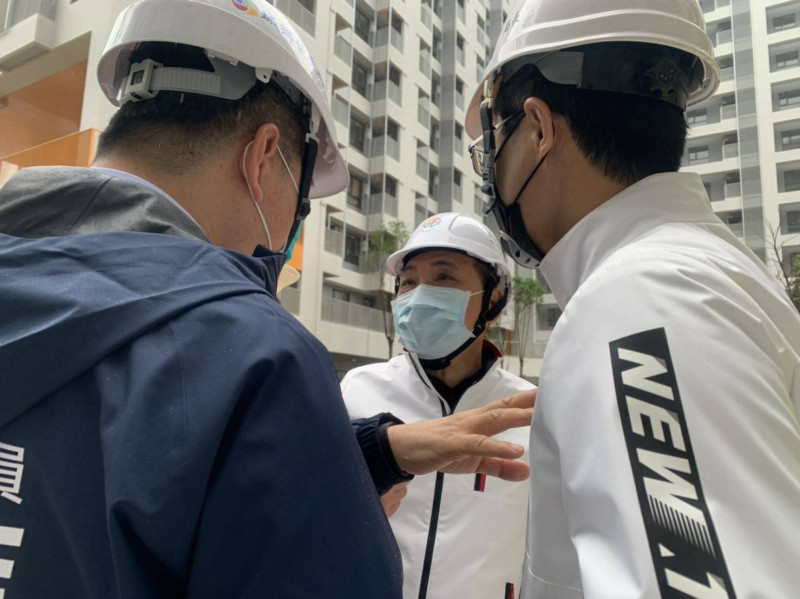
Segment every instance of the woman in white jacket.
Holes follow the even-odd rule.
[[[345,376],[341,387],[351,419],[388,411],[406,422],[426,420],[477,407],[534,386],[499,367],[500,350],[484,339],[487,327],[499,317],[509,298],[512,278],[497,238],[485,225],[463,215],[448,213],[430,217],[413,233],[405,247],[388,258],[388,271],[397,277],[397,296],[393,304],[396,328],[405,353],[386,362],[354,369]],[[414,478],[408,485],[407,495],[397,509],[398,493],[384,502],[388,514],[395,510],[390,521],[402,553],[404,568],[404,598],[516,599],[522,574],[528,485],[485,478],[481,475],[457,475],[438,473]],[[528,429],[513,429],[500,438],[527,446]]]

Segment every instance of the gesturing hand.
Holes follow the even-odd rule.
[[[387,431],[389,440],[395,459],[402,470],[411,474],[424,474],[436,471],[451,473],[480,473],[512,481],[525,480],[529,474],[528,464],[518,460],[524,453],[524,447],[490,438],[495,435],[512,428],[530,425],[536,396],[536,389],[519,393],[491,403],[483,407],[432,420],[391,426]]]

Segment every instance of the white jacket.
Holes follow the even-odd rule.
[[[435,473],[416,477],[409,483],[408,493],[390,521],[402,554],[404,569],[404,599],[504,599],[518,596],[523,566],[528,489],[528,483],[512,483],[489,477]],[[450,413],[450,407],[435,390],[415,357],[405,353],[387,362],[360,367],[349,372],[342,381],[342,392],[351,418],[367,417],[382,412],[389,412],[406,422],[428,420]],[[500,368],[498,359],[481,380],[466,390],[456,407],[456,413],[482,406],[492,401],[534,387],[530,383]],[[528,447],[529,427],[507,431],[496,437]],[[483,484],[483,491],[475,490]]]
[[[800,317],[770,273],[712,212],[699,176],[673,173],[653,176],[633,185],[586,216],[546,255],[541,268],[563,312],[547,347],[531,434],[531,495],[528,542],[528,564],[522,596],[539,599],[622,599],[679,598],[798,599],[800,588]]]

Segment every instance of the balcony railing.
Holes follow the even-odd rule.
[[[323,296],[322,300],[321,315],[322,320],[370,330],[378,332],[384,332],[384,315],[383,311],[373,308],[335,299],[331,297]]]
[[[457,137],[455,138],[454,139],[454,148],[455,154],[459,155],[459,156],[464,154],[464,145],[463,140]]]
[[[741,197],[741,186],[740,182],[732,182],[724,184],[724,195],[726,199],[735,198]]]
[[[395,139],[390,136],[381,135],[373,138],[372,147],[372,157],[379,157],[385,154],[390,156],[396,160],[399,160],[400,156],[400,147],[399,140]]]
[[[57,0],[10,0],[8,4],[7,14],[5,23],[0,23],[0,31],[11,27],[32,16],[39,14],[52,20],[55,20]]]
[[[725,30],[717,31],[715,39],[716,39],[716,45],[722,45],[720,44],[730,43],[732,40],[732,30],[730,29]]]
[[[734,79],[734,67],[730,66],[721,69],[721,81],[728,81]]]
[[[385,26],[377,30],[375,41],[375,48],[379,48],[389,44],[389,26]]]
[[[351,65],[352,51],[352,46],[349,41],[346,40],[341,36],[337,34],[334,45],[334,54],[344,61],[347,65]]]
[[[486,199],[486,195],[481,192],[476,192],[474,199],[474,209],[475,213],[479,215],[483,215],[483,210]]]
[[[455,94],[455,102],[458,107],[463,110],[464,106],[464,98],[463,93],[456,91]]]
[[[398,31],[392,27],[391,30],[391,44],[397,49],[402,52],[404,51],[404,39],[403,34]]]
[[[721,119],[725,120],[733,118],[736,118],[736,104],[729,104],[721,106],[720,111]]]
[[[417,155],[416,162],[416,172],[419,177],[427,181],[428,176],[429,172],[428,163],[427,159],[422,156]]]
[[[732,223],[727,225],[732,232],[738,237],[743,237],[743,223],[739,222],[740,223]]]
[[[396,217],[398,203],[396,198],[386,193],[386,194],[378,192],[371,195],[370,197],[369,214],[385,214]]]
[[[425,52],[421,52],[419,60],[419,68],[420,72],[424,74],[427,79],[431,76],[431,57],[429,53]]]
[[[333,109],[333,113],[334,119],[345,126],[349,126],[349,107],[348,103],[337,96],[334,96]]]
[[[420,101],[418,105],[418,121],[421,125],[427,129],[430,124],[430,120],[429,101],[426,99]]]
[[[465,56],[464,49],[462,48],[456,47],[456,58],[459,64],[464,65],[465,63]]]
[[[432,29],[432,12],[431,7],[425,4],[421,4],[421,21],[424,27],[428,29]]]
[[[282,12],[288,16],[310,34],[315,35],[315,15],[304,6],[297,0],[269,0]]]
[[[456,6],[456,11],[458,19],[462,21],[463,22],[465,22],[465,9],[463,5],[457,3]]]
[[[723,159],[733,158],[739,156],[739,150],[738,143],[734,142],[735,143],[724,144],[722,147],[722,155]]]
[[[324,247],[325,251],[338,255],[341,255],[343,244],[343,233],[340,231],[327,228],[325,236],[325,243]]]

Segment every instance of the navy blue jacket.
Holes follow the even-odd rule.
[[[138,232],[107,232],[29,239],[0,234],[0,560],[14,561],[10,578],[0,581],[6,599],[71,598],[364,598],[401,596],[402,575],[399,554],[343,406],[336,375],[326,350],[272,297],[284,257],[267,252],[253,258],[179,236]],[[0,209],[0,231],[10,228]]]

